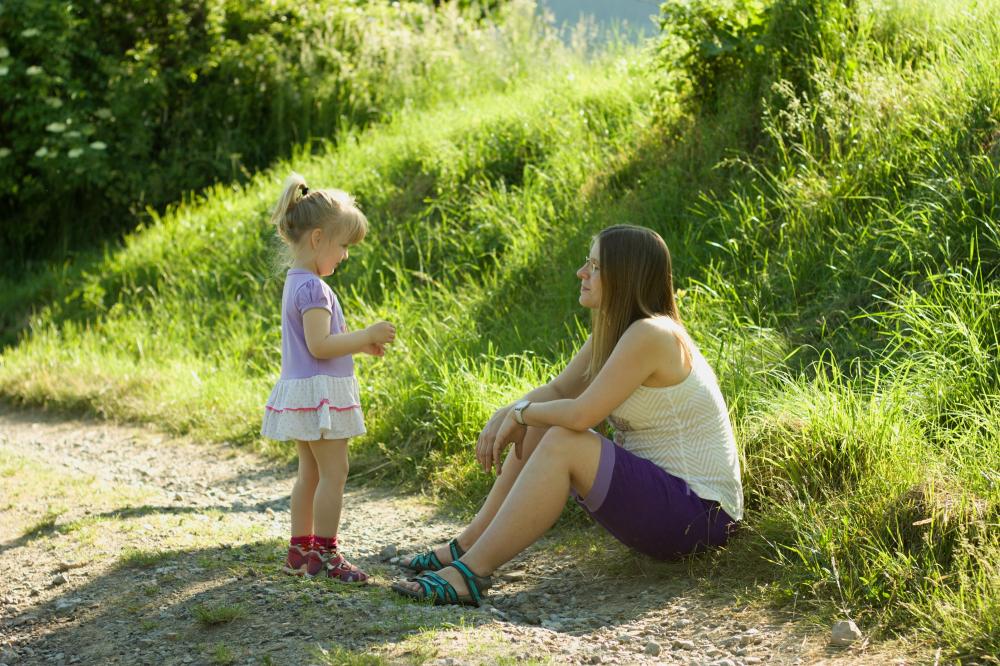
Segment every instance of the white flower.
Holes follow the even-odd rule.
[[[84,153],[83,149],[79,148],[74,148],[68,151],[68,157],[75,159]]]
[[[46,126],[46,130],[53,133],[63,133],[66,129],[66,125],[62,123],[58,122],[52,122]]]
[[[43,73],[44,70],[39,66],[33,65],[27,68],[26,73],[29,76],[35,76]]]
[[[107,146],[104,142],[98,141],[90,143],[90,148],[94,150],[99,150],[97,151],[105,150]]]
[[[35,154],[36,157],[42,158],[48,155],[48,151],[46,147],[43,146],[36,151]]]
[[[10,155],[12,151],[8,148],[0,148],[0,159],[1,159],[5,158]]]
[[[65,136],[72,139],[75,138],[79,138],[81,135],[80,131],[72,130],[68,132],[67,132]]]
[[[62,99],[55,97],[49,97],[45,99],[46,104],[53,108],[60,108],[63,104]]]
[[[5,47],[0,46],[0,58],[5,58],[9,57],[10,53],[8,49]]]
[[[102,108],[95,111],[95,115],[100,118],[106,120],[112,118],[112,113],[110,109],[106,108]]]
[[[22,31],[21,34],[22,37],[28,38],[36,36],[40,34],[40,31],[36,28],[29,28]]]
[[[0,66],[0,76],[5,76],[9,73],[9,68],[6,66]]]

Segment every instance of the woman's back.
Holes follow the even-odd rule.
[[[724,400],[715,374],[696,346],[688,339],[685,345],[690,353],[691,371],[680,383],[662,387],[640,386],[607,418],[616,431],[615,441],[635,455],[652,461],[669,473],[684,480],[699,497],[717,501],[732,518],[741,520],[743,512],[743,495],[735,439]]]

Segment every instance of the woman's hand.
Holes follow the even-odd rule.
[[[493,444],[500,427],[511,408],[507,406],[497,410],[492,416],[482,430],[477,440],[476,453],[476,459],[481,465],[484,472],[488,472],[493,460]]]
[[[513,443],[515,447],[515,455],[521,460],[523,441],[527,431],[527,426],[519,424],[514,420],[513,410],[509,410],[501,424],[492,443],[490,463],[496,468],[496,475],[500,475],[502,471],[502,465],[504,453],[508,445]]]

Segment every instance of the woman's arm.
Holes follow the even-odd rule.
[[[664,329],[648,318],[631,324],[592,383],[576,398],[551,400],[547,402],[533,403],[521,413],[526,425],[541,426],[561,426],[572,430],[583,431],[596,426],[652,375],[664,366],[683,363],[683,354],[675,332]]]
[[[544,402],[577,397],[583,392],[587,384],[584,375],[591,358],[592,350],[591,338],[588,338],[563,370],[548,383],[529,392],[517,401],[503,406],[494,413],[482,430],[477,440],[476,453],[477,459],[483,467],[484,471],[488,471],[493,458],[493,445],[500,427],[510,415],[513,405],[524,398],[533,402]],[[521,431],[521,438],[525,435]],[[521,445],[518,439],[517,446]]]
[[[331,312],[323,308],[312,308],[303,313],[303,324],[306,346],[311,354],[318,359],[327,359],[362,352],[370,345],[383,345],[394,340],[395,328],[389,323],[383,321],[361,330],[335,334],[330,332]]]
[[[526,426],[560,426],[574,430],[583,431],[600,423],[640,385],[658,370],[683,368],[684,358],[680,340],[674,331],[665,329],[649,319],[634,322],[622,337],[597,376],[578,397],[558,399],[546,402],[533,403],[522,411],[522,417],[526,425],[517,424],[511,410],[500,425],[492,442],[489,461],[483,466],[496,465],[508,444],[513,443],[519,459]]]

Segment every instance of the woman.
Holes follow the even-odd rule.
[[[592,334],[558,377],[496,412],[479,435],[476,454],[485,472],[495,465],[498,476],[483,506],[471,524],[447,545],[402,563],[421,574],[392,587],[401,594],[438,603],[479,604],[491,582],[488,575],[543,535],[557,520],[571,492],[594,519],[627,546],[658,559],[673,558],[725,543],[731,526],[743,516],[743,497],[738,456],[728,413],[714,373],[681,325],[674,298],[669,251],[661,236],[648,229],[623,224],[603,230],[593,242],[587,260],[577,273],[581,283],[579,302],[593,312]],[[590,429],[607,419],[616,430],[613,442]],[[515,448],[501,465],[502,454],[512,442]]]

